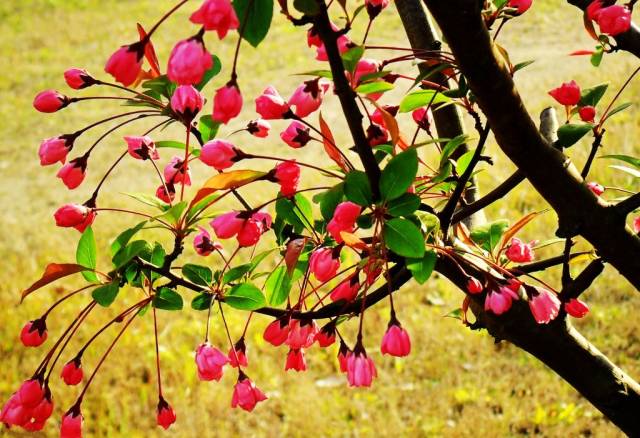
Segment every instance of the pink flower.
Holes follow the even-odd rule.
[[[605,190],[603,186],[596,182],[589,182],[588,181],[587,186],[596,196],[599,196],[603,194]]]
[[[120,47],[117,51],[112,54],[105,67],[105,71],[113,76],[116,81],[127,87],[135,82],[141,70],[145,46],[141,41],[133,44]]]
[[[334,250],[330,248],[319,248],[312,253],[309,260],[309,268],[319,282],[325,282],[334,277],[340,267],[339,253],[338,252],[334,258]]]
[[[67,106],[71,102],[69,98],[54,90],[46,90],[37,94],[33,101],[33,105],[36,110],[43,113],[52,113],[57,111]]]
[[[340,232],[344,231],[351,232],[354,230],[355,223],[361,211],[361,207],[356,204],[349,201],[341,202],[335,209],[333,217],[327,225],[327,230],[332,237],[339,243],[343,242]]]
[[[567,106],[577,105],[580,100],[581,96],[581,92],[580,88],[576,82],[573,80],[567,83],[564,83],[559,87],[548,92],[558,103]]]
[[[66,363],[61,372],[61,377],[64,382],[68,385],[74,386],[78,384],[82,381],[83,375],[83,370],[81,366],[80,358],[76,358]]]
[[[248,366],[248,358],[246,354],[246,346],[242,337],[234,346],[229,349],[227,356],[229,360],[230,365],[235,368]]]
[[[282,195],[290,197],[296,194],[298,185],[300,178],[300,166],[293,161],[284,161],[276,166],[274,174],[275,178],[280,185],[280,191]]]
[[[310,133],[310,128],[306,127],[305,125],[298,121],[292,121],[286,130],[282,131],[280,135],[281,139],[288,145],[293,148],[300,148],[306,145],[311,139]]]
[[[373,19],[384,9],[389,5],[390,0],[365,0],[365,3],[369,17]]]
[[[45,342],[47,338],[48,334],[45,319],[37,319],[31,321],[24,325],[21,331],[20,338],[23,345],[29,347],[35,347],[39,346]]]
[[[206,49],[202,40],[199,36],[198,36],[178,42],[171,52],[168,63],[167,74],[170,80],[180,85],[195,85],[200,83],[206,71],[210,69],[213,65],[213,61],[211,55]]]
[[[381,349],[382,354],[386,354],[397,357],[403,357],[409,355],[411,348],[411,343],[410,338],[406,330],[402,328],[398,322],[392,320],[389,325],[387,330],[382,340]]]
[[[289,106],[285,100],[280,96],[275,88],[269,85],[255,101],[256,107],[256,112],[260,114],[262,118],[268,120],[285,118],[285,116],[290,110]]]
[[[166,430],[176,421],[176,415],[174,410],[161,396],[157,408],[157,424]]]
[[[291,369],[298,372],[302,371],[306,371],[307,367],[306,366],[306,362],[304,354],[304,350],[300,349],[290,349],[287,358],[285,366],[285,372]]]
[[[30,412],[30,417],[26,423],[21,426],[28,431],[37,431],[41,430],[44,426],[45,422],[49,419],[53,411],[54,406],[50,396],[45,394],[45,396],[39,404],[34,408]],[[48,387],[45,392],[49,392]],[[1,417],[0,421],[2,421]]]
[[[313,344],[318,327],[314,320],[304,320],[292,319],[289,324],[289,332],[286,344],[292,349],[308,348]]]
[[[259,389],[255,385],[246,375],[241,374],[234,388],[231,405],[233,408],[240,407],[246,411],[251,412],[255,408],[256,404],[267,399],[266,395]]]
[[[244,220],[238,217],[238,213],[234,211],[219,216],[212,220],[210,224],[214,230],[216,236],[220,239],[227,239],[232,237],[239,233],[243,226]]]
[[[279,346],[283,344],[288,338],[289,332],[289,327],[288,322],[284,319],[277,319],[269,324],[266,328],[263,334],[263,339],[268,342],[274,346]]]
[[[190,186],[191,185],[190,172],[188,165],[184,165],[183,158],[174,155],[169,163],[165,166],[164,171],[164,177],[167,184],[172,184],[181,183],[185,185]]]
[[[324,348],[330,346],[335,342],[336,338],[336,326],[334,322],[329,322],[318,331],[315,336],[315,341],[317,341],[320,347]]]
[[[75,189],[82,183],[85,177],[86,173],[87,159],[84,157],[79,157],[62,166],[62,168],[58,171],[57,175],[62,181],[68,189]]]
[[[65,204],[54,213],[54,218],[58,227],[72,227],[77,229],[78,231],[83,232],[88,226],[92,224],[96,215],[95,210],[82,205],[74,204]]]
[[[586,10],[588,18],[593,21],[595,21],[596,14],[597,14],[602,7],[602,1],[600,0],[593,0],[589,5]]]
[[[533,241],[529,243],[525,243],[521,240],[517,238],[512,238],[511,242],[508,248],[505,253],[508,259],[514,262],[519,263],[524,263],[531,262],[535,258],[532,246],[537,242]]]
[[[306,81],[296,89],[289,100],[289,104],[296,107],[295,114],[299,117],[303,118],[317,110],[321,105],[324,95],[328,90],[330,85],[328,81],[318,78],[317,79]]]
[[[352,353],[348,346],[341,339],[340,344],[337,356],[341,372],[346,373],[348,368],[348,358]]]
[[[249,122],[247,126],[247,131],[252,135],[259,138],[263,138],[268,137],[271,126],[266,120],[261,119],[257,119]]]
[[[78,408],[77,412],[70,411],[66,413],[63,417],[61,424],[60,431],[60,438],[81,438],[82,435],[83,418]]]
[[[484,309],[487,311],[491,310],[495,315],[501,315],[510,309],[513,300],[517,300],[518,296],[512,289],[506,286],[502,286],[497,290],[489,290],[485,299]]]
[[[212,346],[208,343],[203,343],[196,349],[195,361],[197,366],[199,380],[208,381],[214,380],[219,381],[223,374],[223,368],[230,360],[218,349]]]
[[[423,107],[417,109],[412,112],[412,116],[413,120],[417,123],[420,128],[428,131],[433,123],[433,115],[431,111]]]
[[[636,234],[640,233],[640,216],[638,217],[636,217],[633,222],[633,229]]]
[[[365,351],[361,344],[359,344],[354,348],[354,352],[350,353],[347,358],[347,378],[350,386],[355,387],[369,387],[377,374],[375,366],[371,358],[367,356]]]
[[[95,79],[89,74],[86,70],[78,68],[70,68],[64,72],[64,77],[66,82],[70,88],[75,89],[82,89],[90,86],[96,83]]]
[[[364,58],[359,60],[356,66],[352,82],[352,84],[354,87],[359,84],[363,76],[373,74],[378,72],[380,66],[380,62],[376,60]]]
[[[194,248],[197,254],[203,256],[207,256],[215,250],[221,250],[222,246],[220,243],[214,242],[211,239],[209,234],[207,230],[199,226],[201,232],[197,234],[194,239]]]
[[[349,50],[352,45],[351,40],[345,35],[339,36],[337,41],[338,47],[340,54],[342,54]],[[317,45],[316,54],[316,60],[321,61],[328,61],[328,57],[324,45],[319,38],[317,39],[320,40],[320,45]]]
[[[367,137],[368,143],[372,147],[389,142],[389,134],[387,130],[382,126],[375,123],[371,123],[367,129]]]
[[[529,307],[536,321],[540,324],[546,324],[557,317],[561,304],[555,293],[551,292],[544,288],[536,287],[536,292],[529,301]]]
[[[40,145],[38,153],[40,158],[40,164],[44,166],[53,164],[58,161],[63,164],[65,163],[67,155],[72,148],[75,139],[75,135],[61,135],[61,136],[45,139]]]
[[[564,304],[564,308],[567,313],[573,317],[577,318],[581,318],[585,316],[589,311],[589,307],[585,303],[578,299],[573,298]]]
[[[166,188],[164,184],[159,186],[156,190],[156,197],[161,200],[168,204],[172,202],[175,197],[175,188],[173,184],[167,182]]]
[[[203,98],[200,92],[191,85],[179,85],[171,97],[170,105],[172,109],[185,121],[190,123],[202,108],[203,104]]]
[[[596,109],[592,106],[584,106],[579,109],[579,115],[582,121],[587,122],[593,122],[595,118],[596,114]]]
[[[509,0],[508,6],[516,9],[517,14],[522,14],[528,10],[531,7],[533,0]]]
[[[232,119],[238,116],[243,106],[243,100],[238,86],[234,83],[227,83],[226,85],[218,89],[214,97],[214,105],[212,119],[217,122],[227,124]]]
[[[602,8],[595,12],[594,17],[600,28],[601,32],[613,36],[615,36],[628,31],[631,26],[631,11],[626,6],[618,5],[612,5],[607,7]]]
[[[207,31],[217,30],[218,38],[223,39],[230,30],[239,28],[239,22],[234,9],[229,0],[205,0],[197,11],[190,16],[190,21],[195,24],[202,24]]]
[[[335,302],[336,301],[344,300],[348,302],[352,301],[356,297],[360,287],[357,275],[353,275],[348,278],[342,282],[335,288],[333,290],[330,295],[331,300]]]
[[[236,236],[237,241],[240,247],[249,247],[257,244],[264,230],[261,222],[255,220],[251,218],[244,221],[242,227]]]
[[[482,284],[479,280],[474,277],[470,277],[467,283],[467,291],[472,294],[477,294],[482,292],[484,288]]]
[[[31,379],[23,382],[17,392],[18,399],[23,406],[30,409],[35,408],[43,399],[45,392],[41,382],[36,379]]]
[[[159,155],[154,142],[149,136],[125,136],[124,139],[127,144],[129,154],[134,158],[142,160],[150,159],[155,160],[159,160]]]
[[[215,139],[206,143],[201,149],[200,160],[207,165],[213,167],[218,170],[222,170],[230,167],[238,160],[239,156],[238,151],[233,144],[227,141]]]

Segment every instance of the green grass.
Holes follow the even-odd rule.
[[[266,347],[260,335],[268,319],[259,317],[249,331],[249,373],[271,398],[250,414],[229,408],[234,376],[229,370],[220,383],[201,383],[194,374],[193,351],[203,336],[205,315],[191,311],[159,314],[162,365],[166,395],[177,411],[178,421],[172,430],[173,436],[409,436],[620,436],[619,432],[568,385],[529,355],[507,344],[497,344],[484,332],[470,332],[454,319],[442,317],[460,304],[463,296],[445,281],[434,278],[423,287],[408,284],[397,296],[398,316],[413,336],[414,352],[404,361],[380,356],[378,346],[389,316],[386,303],[366,314],[366,346],[378,366],[379,376],[371,390],[349,390],[336,369],[335,350],[312,349],[308,354],[309,372],[301,374],[283,372],[286,350]],[[0,151],[2,217],[0,252],[3,258],[0,273],[0,398],[4,401],[23,379],[29,377],[44,352],[23,349],[16,338],[24,322],[37,316],[57,297],[77,282],[59,282],[40,291],[18,307],[19,291],[38,277],[47,261],[73,261],[77,232],[55,228],[51,215],[60,203],[85,199],[122,143],[119,134],[101,145],[92,161],[87,180],[78,190],[69,193],[55,177],[55,167],[40,168],[36,154],[40,139],[73,130],[112,112],[112,108],[94,102],[72,107],[52,116],[36,113],[31,106],[32,97],[42,88],[63,88],[62,71],[76,65],[99,75],[108,55],[119,45],[134,41],[136,20],[148,26],[171,5],[172,1],[27,0],[0,4],[2,72],[0,76]],[[581,17],[571,6],[538,0],[530,12],[505,28],[500,38],[514,62],[536,59],[536,63],[517,75],[516,81],[532,115],[553,103],[545,91],[572,78],[587,87],[608,80],[614,90],[638,62],[624,53],[606,58],[599,70],[590,67],[586,58],[567,58],[568,52],[593,46],[581,26]],[[83,405],[87,436],[164,436],[155,425],[156,390],[151,317],[147,316],[134,323],[96,379]],[[638,300],[633,289],[609,268],[585,296],[594,311],[584,320],[575,323],[584,334],[632,376],[640,376],[640,347],[635,319]],[[288,96],[302,78],[290,74],[316,68],[302,32],[277,15],[267,41],[257,50],[243,45],[239,73],[246,109],[243,120],[252,117],[253,98],[269,83]],[[109,179],[108,190],[100,196],[100,205],[133,206],[120,192],[154,190],[153,173],[131,159]],[[608,128],[604,153],[639,153],[634,141],[640,132],[637,112],[633,109],[617,117]],[[489,219],[517,217],[546,206],[529,186],[525,185],[486,211]],[[195,29],[185,21],[195,2],[170,20],[153,40],[163,64],[175,40],[189,36]],[[374,26],[371,43],[405,45],[404,32],[391,7]],[[135,224],[132,218],[103,213],[94,226],[105,265],[108,244],[120,229]],[[276,134],[286,125],[276,121],[272,136],[264,142],[242,135],[234,137],[240,147],[252,152],[289,153]],[[496,164],[480,174],[480,185],[487,191],[512,171],[512,165],[490,144]],[[44,432],[55,437],[58,419],[79,391],[52,380],[57,410]],[[78,297],[56,311],[49,320],[51,344],[84,301]],[[637,190],[629,176],[608,170],[606,161],[597,159],[592,179]],[[553,238],[555,214],[547,213],[523,230],[524,238]],[[335,97],[329,97],[331,107],[324,112],[340,144],[350,145],[346,126],[337,109]],[[228,64],[235,44],[234,36],[222,42],[208,35],[208,48]],[[79,337],[76,347],[115,312],[99,310]],[[300,160],[329,164],[316,146],[294,152]],[[108,336],[98,341],[83,359],[88,372],[109,341]],[[583,162],[588,145],[581,143],[569,152],[576,164]],[[217,315],[212,324],[214,343],[226,346]],[[265,191],[244,190],[253,202],[273,193],[273,186],[265,186]],[[207,89],[208,100],[229,74],[227,64],[224,71]],[[232,314],[233,330],[237,337],[243,314]],[[101,132],[95,131],[76,145],[80,150]],[[623,97],[632,101],[639,89],[634,83]],[[122,303],[135,299],[135,291],[123,291]],[[162,138],[177,139],[180,133],[173,127]],[[197,182],[206,178],[204,167],[195,168]],[[558,272],[550,272],[545,279],[557,285]],[[242,124],[238,120],[223,131],[224,136]],[[132,129],[121,131],[122,135],[139,133]],[[8,431],[8,436],[21,436],[19,431]],[[306,185],[315,182],[307,174]]]

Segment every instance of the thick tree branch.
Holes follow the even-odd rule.
[[[573,298],[577,298],[592,285],[595,280],[604,270],[604,263],[599,259],[595,259],[566,287],[564,287],[560,295],[565,302]]]
[[[619,214],[625,217],[629,214],[640,207],[640,193],[637,193],[616,204],[615,208]]]
[[[563,264],[565,260],[565,254],[553,257],[535,262],[522,265],[518,265],[509,269],[515,275],[520,275],[543,271],[549,268]],[[592,252],[585,251],[583,252],[578,252],[570,254],[569,261],[577,257],[589,254]]]

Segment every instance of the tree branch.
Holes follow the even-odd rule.
[[[565,302],[573,298],[577,298],[592,285],[595,280],[603,271],[605,266],[601,259],[596,259],[591,262],[567,287],[563,287],[560,297]]]
[[[625,217],[629,214],[640,207],[640,193],[637,193],[616,204],[615,208],[619,214]]]

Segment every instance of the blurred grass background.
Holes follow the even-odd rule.
[[[177,411],[178,421],[167,434],[155,426],[156,399],[152,317],[148,315],[133,324],[98,376],[83,404],[87,437],[216,436],[450,436],[454,437],[543,436],[620,436],[618,431],[566,383],[524,352],[506,344],[497,344],[484,332],[469,332],[456,319],[442,317],[459,306],[463,296],[445,281],[434,278],[424,286],[408,285],[396,296],[399,318],[412,335],[414,350],[407,359],[397,360],[379,355],[379,344],[389,316],[386,303],[366,314],[366,347],[376,362],[379,376],[371,390],[350,390],[337,371],[334,348],[308,351],[308,373],[283,372],[286,350],[267,347],[260,336],[268,319],[257,316],[248,334],[249,374],[271,399],[251,414],[229,408],[235,373],[229,369],[220,383],[204,383],[196,380],[193,351],[203,338],[205,315],[188,309],[180,313],[159,312],[161,355],[166,397]],[[33,295],[19,306],[19,291],[39,276],[48,261],[73,261],[78,233],[56,228],[51,216],[60,203],[86,200],[107,165],[123,147],[122,135],[142,133],[143,123],[122,130],[100,146],[91,160],[87,181],[71,193],[55,178],[56,166],[40,168],[36,150],[41,139],[74,130],[113,113],[114,107],[88,101],[50,116],[37,113],[31,106],[32,97],[43,88],[66,90],[61,73],[70,66],[83,67],[103,78],[103,64],[115,47],[136,40],[135,21],[148,27],[174,3],[167,0],[9,0],[0,3],[0,58],[4,67],[0,72],[0,167],[1,171],[0,292],[0,399],[4,402],[24,378],[28,378],[46,351],[22,348],[17,338],[24,321],[38,317],[57,297],[79,284],[77,280],[59,282]],[[533,9],[504,29],[500,39],[515,63],[535,58],[535,63],[517,75],[516,81],[532,115],[553,103],[545,91],[573,78],[586,87],[608,80],[612,87],[602,103],[606,103],[639,61],[625,54],[608,55],[599,69],[591,67],[586,58],[566,56],[570,51],[592,47],[577,10],[561,1],[535,0]],[[242,116],[220,132],[223,136],[243,126],[242,121],[253,117],[253,98],[268,84],[273,84],[287,97],[302,79],[291,74],[321,67],[305,44],[304,34],[276,14],[269,37],[257,50],[243,44],[239,73],[246,108]],[[609,268],[585,296],[592,308],[591,315],[575,324],[592,342],[633,377],[640,377],[636,292]],[[151,192],[156,186],[153,173],[144,163],[127,160],[112,176],[98,202],[102,206],[137,206],[120,192]],[[633,108],[613,119],[604,142],[605,153],[639,153],[634,141],[640,131],[638,112]],[[486,211],[489,219],[512,218],[546,207],[530,186],[525,185]],[[186,19],[197,3],[192,1],[160,30],[153,40],[163,66],[175,41],[196,32]],[[138,222],[133,218],[104,212],[94,224],[103,268],[107,266],[108,244],[119,231]],[[407,45],[404,32],[392,5],[374,25],[370,44]],[[275,122],[271,137],[261,141],[243,134],[232,137],[237,145],[249,151],[291,154],[277,137],[285,122]],[[53,383],[56,411],[41,436],[57,436],[58,418],[73,402],[80,388],[67,388],[54,376]],[[208,49],[222,58],[223,71],[206,89],[208,97],[227,80],[235,35],[221,42],[208,34]],[[52,314],[49,319],[50,347],[87,298],[75,297]],[[602,184],[637,189],[628,175],[607,169],[608,162],[597,160],[592,176]],[[504,157],[495,152],[495,165],[479,176],[483,190],[494,186],[514,169]],[[556,218],[549,212],[526,227],[522,234],[527,239],[552,239]],[[113,309],[97,309],[63,361],[68,360],[97,327],[114,315]],[[332,96],[325,113],[339,142],[349,146],[348,133]],[[84,369],[89,373],[111,338],[104,335],[84,357]],[[316,144],[292,153],[302,161],[329,164]],[[227,351],[219,317],[212,318],[213,342]],[[275,187],[265,185],[265,191],[245,190],[244,194],[253,201],[275,194]],[[94,130],[77,142],[73,157],[102,132]],[[578,164],[584,161],[587,143],[576,146],[569,152]],[[243,314],[231,314],[233,332],[239,336]],[[137,292],[125,290],[114,307],[136,298]],[[639,87],[634,82],[622,99],[635,101]],[[181,139],[174,127],[154,138]],[[194,168],[194,181],[202,181],[209,173],[202,167]],[[401,86],[381,102],[390,103],[405,89]],[[558,272],[549,272],[546,279],[557,285]],[[19,430],[0,430],[8,436],[23,436]],[[366,56],[381,59],[389,54],[372,52]],[[361,39],[362,25],[352,33]],[[169,245],[169,239],[147,233]],[[171,156],[162,150],[162,164]],[[306,174],[305,183],[318,181]],[[184,259],[194,258],[189,247]]]

